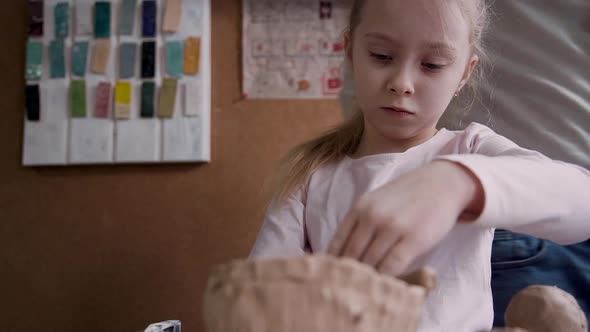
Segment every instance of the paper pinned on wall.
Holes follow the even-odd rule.
[[[244,96],[248,98],[293,98],[297,99],[336,98],[342,86],[342,70],[345,53],[343,34],[348,22],[349,12],[352,0],[334,0],[328,1],[306,0],[246,0],[244,4],[243,23],[243,78]]]

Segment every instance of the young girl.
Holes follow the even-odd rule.
[[[490,255],[493,232],[497,227],[541,237],[564,244],[579,242],[590,236],[590,173],[583,168],[549,159],[536,152],[521,148],[482,125],[473,123],[464,131],[436,130],[436,124],[452,99],[467,86],[482,56],[481,38],[488,16],[485,0],[355,0],[346,37],[347,57],[354,76],[354,90],[360,111],[340,127],[295,149],[287,158],[280,188],[267,216],[252,253],[257,256],[301,255],[307,252],[351,257],[374,267],[381,272],[395,276],[426,266],[435,268],[440,285],[428,298],[420,331],[462,331],[471,332],[491,329],[493,317],[492,300],[490,289]]]

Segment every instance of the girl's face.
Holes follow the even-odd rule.
[[[371,137],[371,141],[379,140],[383,143],[398,141],[413,141],[417,144],[430,138],[436,131],[435,127],[440,117],[454,96],[465,84],[478,61],[477,56],[472,55],[469,39],[470,31],[456,1],[442,0],[367,0],[361,15],[361,21],[347,41],[348,56],[352,64],[356,97],[365,119],[365,137]]]

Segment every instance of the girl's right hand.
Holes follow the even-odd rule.
[[[380,272],[395,276],[402,274],[415,259],[428,251],[441,241],[454,226],[460,216],[467,208],[475,206],[477,211],[483,204],[483,190],[477,178],[467,169],[457,163],[446,161],[437,161],[407,174],[362,197],[349,213],[338,229],[329,246],[328,254],[353,258],[375,267]]]

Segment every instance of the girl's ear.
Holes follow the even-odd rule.
[[[351,34],[350,29],[347,29],[344,34],[344,47],[345,45],[346,58],[350,61],[352,61],[352,45]]]
[[[457,91],[457,93],[463,88],[470,78],[478,63],[479,63],[479,59],[478,55],[474,54],[471,58],[466,68],[464,73]]]

